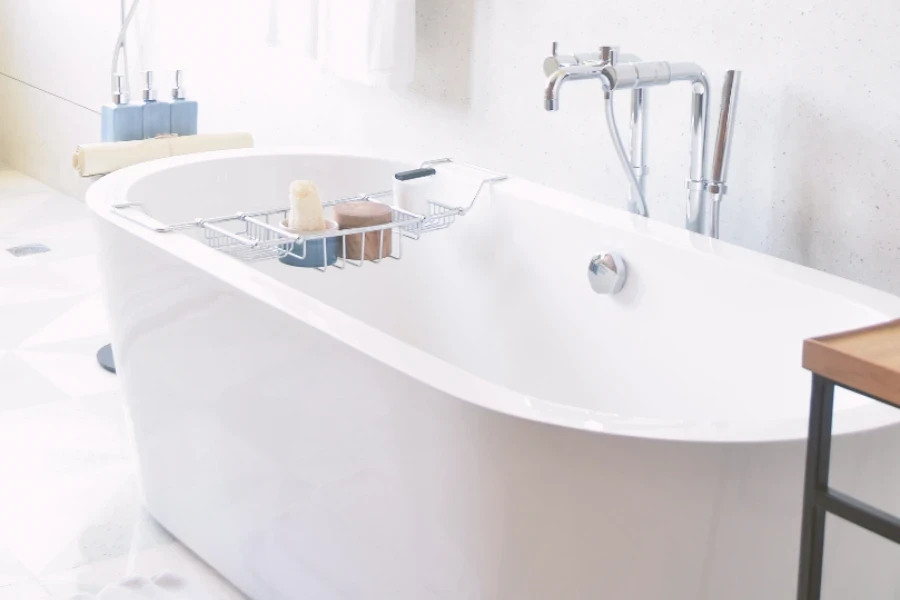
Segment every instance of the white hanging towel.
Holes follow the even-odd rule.
[[[415,64],[415,0],[319,0],[318,58],[324,71],[342,78],[372,86],[401,87],[412,82]]]

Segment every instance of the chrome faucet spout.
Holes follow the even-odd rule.
[[[559,69],[551,74],[548,78],[544,92],[544,109],[547,111],[559,111],[559,94],[562,86],[568,77],[568,75],[563,69]]]
[[[604,88],[608,88],[608,82],[604,77],[603,73],[604,65],[600,64],[589,64],[587,65],[575,65],[562,67],[550,74],[547,80],[544,91],[544,108],[548,111],[555,111],[559,110],[559,99],[560,91],[564,83],[571,80],[598,79],[604,84]]]

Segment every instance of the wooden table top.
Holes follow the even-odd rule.
[[[803,367],[835,382],[861,391],[900,407],[900,319],[869,327],[805,340],[803,348]]]

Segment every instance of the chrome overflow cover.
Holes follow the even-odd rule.
[[[623,257],[613,253],[601,253],[594,256],[591,260],[588,269],[588,279],[594,291],[600,294],[614,294],[619,292],[625,284],[627,277],[627,267]]]

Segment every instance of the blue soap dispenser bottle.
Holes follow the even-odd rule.
[[[144,76],[145,85],[142,93],[143,103],[142,107],[143,111],[143,138],[147,139],[171,133],[170,129],[171,125],[171,106],[169,102],[161,101],[157,101],[156,91],[153,87],[153,75],[152,71],[145,71]]]
[[[175,74],[175,86],[172,90],[171,115],[171,133],[179,135],[196,135],[198,131],[198,104],[196,101],[187,99],[183,78],[183,70],[177,70]]]
[[[143,138],[142,106],[135,104],[130,104],[129,92],[123,88],[123,75],[116,74],[113,80],[112,104],[104,105],[101,109],[101,142],[113,142],[139,140]]]

